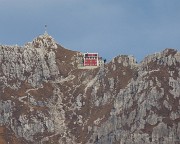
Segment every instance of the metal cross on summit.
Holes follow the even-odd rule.
[[[45,25],[45,31],[44,35],[48,35],[47,30],[47,25]]]

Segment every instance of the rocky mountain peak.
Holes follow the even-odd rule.
[[[4,144],[8,143],[15,144],[36,144],[40,143],[45,144],[49,143],[62,144],[116,144],[120,143],[125,144],[137,144],[141,143],[152,144],[176,144],[180,142],[180,71],[180,53],[173,49],[166,49],[162,52],[157,53],[147,56],[142,62],[138,64],[133,56],[120,55],[116,57],[110,62],[94,69],[78,69],[76,61],[77,56],[81,52],[72,51],[64,48],[55,42],[52,37],[46,33],[39,36],[23,47],[13,46],[0,46],[0,143]]]
[[[46,48],[57,49],[58,45],[57,47],[57,44],[52,36],[50,36],[45,30],[45,33],[43,35],[39,35],[37,38],[33,39],[33,41],[26,44],[25,46],[27,47],[42,48]]]

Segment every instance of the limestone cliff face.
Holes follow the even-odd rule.
[[[38,37],[31,42],[22,47],[14,46],[0,46],[0,143],[4,144],[8,143],[15,144],[57,144],[95,144],[138,144],[142,143],[151,144],[180,144],[180,53],[172,49],[167,49],[162,52],[151,55],[145,58],[141,63],[137,64],[135,59],[131,56],[120,55],[115,58],[110,62],[99,68],[93,69],[77,69],[77,56],[79,52],[68,50],[56,43],[52,37],[46,33]]]

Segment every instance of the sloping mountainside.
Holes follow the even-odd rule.
[[[46,33],[36,38],[31,42],[22,47],[14,46],[0,46],[0,144],[180,144],[180,53],[173,49],[166,49],[162,52],[147,56],[141,63],[137,64],[135,59],[131,56],[120,55],[115,58],[110,62],[96,69],[77,69],[77,56],[80,52],[68,50],[57,44],[52,37]]]

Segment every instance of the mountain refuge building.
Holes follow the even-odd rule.
[[[101,56],[100,58],[98,53],[90,53],[86,52],[88,53],[84,53],[80,55],[79,56],[79,66],[77,66],[81,69],[87,69],[85,68],[89,69],[98,67],[103,66],[105,61],[104,61]]]

